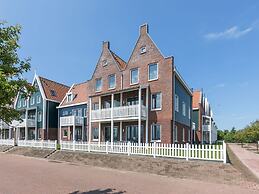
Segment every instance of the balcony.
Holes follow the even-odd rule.
[[[139,116],[139,105],[129,105],[131,106],[126,106],[114,107],[113,110],[113,120],[124,120],[137,119]],[[92,121],[103,120],[111,120],[112,118],[112,108],[105,108],[107,109],[92,110],[91,113],[91,119]],[[141,118],[146,118],[146,108],[143,104],[141,107]]]
[[[202,130],[205,131],[210,131],[211,129],[211,125],[202,125]]]
[[[26,126],[26,119],[22,119],[22,121],[16,121],[16,120],[12,122],[11,126],[14,127],[25,128]],[[34,119],[27,119],[27,127],[36,127],[36,120]]]
[[[83,117],[75,116],[67,116],[63,117],[60,117],[60,126],[71,126],[76,125],[74,126],[79,126],[83,125],[83,119],[84,119]]]

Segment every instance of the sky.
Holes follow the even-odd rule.
[[[202,89],[208,98],[213,110],[215,120],[219,129],[230,129],[234,126],[238,129],[242,128],[251,122],[259,118],[259,0],[253,0],[242,1],[238,0],[220,0],[214,1],[202,0],[190,1],[184,0],[180,1],[170,0],[166,1],[112,0],[108,1],[94,0],[90,1],[78,0],[36,0],[0,0],[0,21],[6,21],[10,25],[19,24],[23,27],[20,41],[21,47],[19,53],[22,58],[31,57],[31,71],[24,76],[31,82],[35,71],[40,75],[68,85],[85,81],[90,79],[101,52],[102,41],[110,41],[111,49],[127,62],[137,40],[141,24],[148,23],[150,35],[165,57],[174,56],[176,66],[191,89]]]

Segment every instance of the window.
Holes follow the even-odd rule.
[[[99,108],[99,103],[93,103],[92,110],[98,110]]]
[[[36,98],[32,97],[30,99],[30,104],[33,105],[34,105],[35,101],[35,99]]]
[[[42,121],[42,114],[39,110],[37,117],[37,121],[40,122]]]
[[[41,96],[37,96],[37,102],[38,104],[41,103]]]
[[[189,106],[188,109],[188,118],[191,119],[191,111]]]
[[[191,130],[189,128],[188,130],[188,140],[190,143],[190,139],[191,133],[190,135]]]
[[[68,115],[68,111],[63,111],[63,114],[61,115],[66,116]]]
[[[97,128],[93,128],[93,140],[98,140],[99,138],[99,129]]]
[[[182,132],[182,141],[185,142],[185,129],[183,127]]]
[[[178,95],[175,95],[175,111],[179,112],[179,99]]]
[[[68,135],[68,131],[69,130],[65,129],[63,131],[63,137],[67,137]]]
[[[137,84],[139,81],[139,72],[137,67],[136,69],[132,69],[130,73],[130,84]]]
[[[98,92],[102,90],[102,78],[98,78],[100,79],[96,79],[96,92]]]
[[[108,61],[107,60],[103,60],[102,62],[103,66],[107,66],[108,65]]]
[[[84,117],[87,117],[87,108],[84,108],[83,112],[84,110]]]
[[[151,94],[151,101],[152,99],[151,104],[151,109],[154,110],[161,110],[162,106],[162,95],[160,91],[159,93]]]
[[[72,115],[75,116],[77,116],[77,110],[75,109],[72,110]]]
[[[178,128],[175,124],[174,131],[174,141],[177,142],[178,140]]]
[[[77,109],[77,116],[82,117],[82,109]]]
[[[52,89],[50,90],[51,96],[56,96],[56,94],[55,90]]]
[[[148,79],[149,81],[158,79],[158,65],[156,64],[150,64],[148,68]]]
[[[21,100],[18,100],[18,108],[20,108],[22,103]]]
[[[73,95],[74,94],[70,93],[68,94],[67,95],[67,102],[71,102],[73,99]]]
[[[161,126],[158,124],[154,124],[150,127],[152,127],[152,141],[160,141],[161,139]]]
[[[142,46],[140,49],[140,53],[142,54],[146,53],[146,46]]]
[[[23,99],[23,106],[26,107],[26,103],[27,105],[26,100],[26,99]]]
[[[186,116],[186,106],[185,102],[182,102],[182,112],[183,116]]]
[[[114,89],[116,86],[116,77],[114,73],[113,75],[109,75],[109,89]]]

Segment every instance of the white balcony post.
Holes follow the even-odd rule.
[[[9,139],[12,139],[11,134],[11,130],[12,130],[9,126]]]
[[[111,99],[111,145],[113,145],[114,138],[113,140],[114,137],[113,136],[113,129],[114,131],[113,127],[114,129],[113,115],[114,101],[114,94],[112,94]]]
[[[28,140],[28,110],[26,110],[25,121],[25,140]]]
[[[122,121],[120,121],[120,141],[122,141]]]
[[[142,107],[141,99],[141,86],[139,89],[138,99],[139,103],[138,110],[138,142],[140,145],[141,141],[141,105]]]
[[[75,127],[75,123],[73,123],[73,140],[74,142],[76,138],[74,137],[76,137],[75,130],[76,132]],[[74,116],[74,118],[75,118],[75,117]]]
[[[99,128],[98,133],[99,131],[98,138],[98,142],[100,145],[101,139],[101,122],[99,122]]]
[[[82,137],[81,138],[83,142],[84,140],[85,133],[84,122],[84,117],[81,117],[82,121]]]
[[[90,96],[89,101],[89,122],[88,120],[89,124],[88,127],[89,133],[88,140],[89,144],[89,148],[90,148],[91,138],[91,120],[92,114],[91,116],[92,108],[92,100]]]
[[[148,143],[148,135],[149,121],[149,115],[148,117],[149,113],[148,115],[149,111],[148,113],[149,109],[149,89],[147,86],[146,91],[146,143]]]

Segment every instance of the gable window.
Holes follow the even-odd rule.
[[[93,140],[98,140],[99,138],[99,129],[98,128],[94,128],[93,131]]]
[[[185,142],[185,129],[183,127],[182,132],[182,141]]]
[[[23,106],[26,107],[27,101],[26,103],[26,99],[23,99]]]
[[[41,96],[37,96],[37,102],[38,104],[41,103]]]
[[[114,89],[116,86],[116,77],[114,73],[113,75],[109,75],[109,79],[108,77],[109,81],[109,89]]]
[[[100,79],[96,79],[96,92],[98,92],[102,90],[102,78],[98,78]]]
[[[52,89],[50,90],[51,96],[56,96],[56,94],[55,90]]]
[[[35,99],[36,98],[32,97],[30,99],[30,104],[33,105],[35,104]]]
[[[178,95],[175,95],[175,111],[179,112],[179,99]]]
[[[134,68],[136,69],[132,69],[130,72],[130,84],[137,84],[139,81],[139,72],[138,68]]]
[[[21,100],[18,100],[18,108],[20,108],[22,104]]]
[[[67,95],[67,102],[71,102],[73,99],[73,95],[74,94],[70,93],[68,94]]]
[[[42,112],[39,111],[37,117],[37,121],[40,122],[42,121]]]
[[[161,139],[161,125],[157,124],[154,124],[150,127],[152,127],[152,141],[160,141]]]
[[[103,66],[107,66],[108,65],[108,61],[107,60],[103,60],[102,63]]]
[[[151,94],[151,109],[154,110],[161,110],[162,106],[162,93],[160,92],[158,93]]]
[[[146,53],[147,49],[146,51],[146,46],[142,46],[140,49],[140,53],[142,54]]]
[[[158,78],[158,65],[156,64],[149,64],[148,69],[148,80],[150,81],[159,79]]]
[[[173,133],[174,137],[174,141],[177,142],[178,140],[178,128],[175,124],[174,131],[174,135]]]
[[[184,101],[182,103],[182,115],[185,116],[186,116],[186,105]]]

